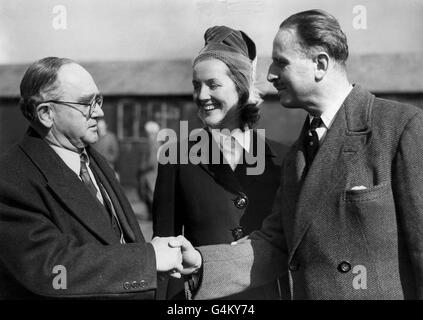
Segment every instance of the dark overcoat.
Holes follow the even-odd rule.
[[[110,216],[107,211],[88,190],[79,178],[35,131],[29,129],[22,142],[0,158],[0,298],[11,299],[28,299],[64,297],[95,298],[154,298],[157,280],[155,255],[152,245],[145,242],[135,216],[129,203],[106,160],[93,149],[87,148],[93,171],[108,192],[123,229],[128,244],[122,245],[112,227]]]

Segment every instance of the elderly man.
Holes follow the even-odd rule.
[[[264,222],[261,230],[250,235],[249,239],[232,246],[223,245],[198,248],[201,255],[187,241],[180,237],[187,274],[203,266],[202,282],[196,295],[196,299],[213,298],[234,293],[270,280],[279,273],[289,275],[292,299],[423,299],[423,112],[415,107],[377,98],[363,88],[348,81],[345,64],[348,56],[348,48],[346,38],[335,18],[324,11],[311,10],[294,14],[282,23],[273,43],[272,64],[269,69],[268,78],[276,88],[282,105],[289,108],[303,108],[308,114],[299,138],[288,153],[283,164],[280,191],[272,214]]]
[[[63,58],[49,57],[36,62],[29,67],[21,82],[21,109],[30,126],[21,143],[0,158],[0,298],[17,299],[50,297],[119,298],[154,298],[158,271],[167,271],[181,267],[181,254],[179,248],[175,249],[168,246],[169,239],[155,239],[150,243],[145,242],[132,209],[106,160],[89,146],[98,140],[97,121],[103,116],[102,105],[103,99],[92,77],[83,67],[71,60]]]

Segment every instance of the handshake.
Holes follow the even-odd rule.
[[[202,259],[200,254],[185,237],[181,235],[177,237],[156,237],[152,239],[151,243],[154,249],[156,258],[156,267],[158,272],[168,272],[173,278],[181,278],[181,275],[189,275],[200,269],[202,264]]]

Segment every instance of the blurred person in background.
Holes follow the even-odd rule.
[[[254,127],[259,119],[259,104],[261,100],[254,86],[256,51],[255,43],[243,32],[224,26],[215,26],[207,30],[204,36],[205,46],[194,60],[193,67],[193,96],[198,108],[198,115],[202,122],[209,138],[210,149],[215,148],[223,161],[217,164],[210,161],[206,164],[173,164],[159,165],[153,208],[153,230],[155,236],[169,236],[183,234],[196,246],[200,246],[233,242],[255,230],[260,229],[263,219],[270,214],[272,206],[279,184],[282,156],[285,148],[280,144],[258,135]],[[227,298],[234,299],[281,299],[277,280],[267,284]],[[258,175],[247,175],[246,154],[257,152],[258,142],[265,145],[263,158],[265,162],[264,172]],[[183,281],[172,279],[164,279],[159,288],[159,298],[184,298]],[[190,140],[189,149],[194,145]]]
[[[97,142],[92,145],[94,149],[95,149],[104,157],[105,157],[110,166],[116,171],[116,163],[119,156],[119,147],[118,140],[116,136],[113,132],[109,131],[107,125],[106,121],[103,119],[99,119],[97,123],[98,135],[99,137]]]
[[[159,148],[160,144],[157,140],[157,135],[160,129],[159,124],[154,121],[149,121],[145,124],[144,128],[148,138],[148,150],[146,158],[146,161],[143,161],[138,171],[138,194],[141,200],[146,204],[148,211],[148,219],[152,220],[151,219],[152,215],[152,210],[154,190],[156,182],[158,169],[157,152]]]

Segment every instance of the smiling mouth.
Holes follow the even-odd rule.
[[[216,109],[217,108],[216,106],[212,104],[207,104],[209,105],[202,105],[201,107],[204,111],[208,112]]]

